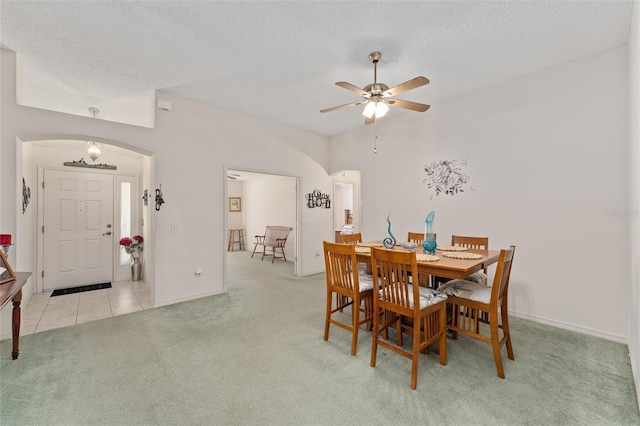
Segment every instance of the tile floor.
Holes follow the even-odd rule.
[[[142,281],[123,281],[112,283],[112,288],[77,293],[51,297],[52,291],[33,294],[27,306],[22,308],[21,323],[21,335],[25,335],[82,323],[152,308],[150,297],[150,288]]]

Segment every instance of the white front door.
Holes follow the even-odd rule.
[[[113,176],[105,174],[49,170],[44,171],[44,263],[43,288],[47,290],[107,282],[112,281],[113,261]]]

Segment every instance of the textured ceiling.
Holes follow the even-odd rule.
[[[20,104],[87,116],[90,105],[100,108],[99,119],[152,126],[155,89],[320,134],[330,136],[364,125],[361,106],[320,114],[318,110],[359,100],[359,96],[333,84],[344,80],[360,87],[373,83],[373,67],[367,56],[374,50],[384,54],[378,68],[378,81],[391,87],[422,74],[432,82],[397,97],[436,106],[438,102],[628,42],[632,1],[342,1],[242,1],[137,1],[35,2],[2,0],[0,36],[4,47],[17,52]],[[384,119],[402,114],[429,114],[393,108]]]

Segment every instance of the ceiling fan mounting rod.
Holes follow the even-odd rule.
[[[377,64],[381,58],[382,54],[379,52],[372,52],[369,56],[370,59],[374,65],[374,85],[378,84],[377,83]]]

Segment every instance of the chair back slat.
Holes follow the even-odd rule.
[[[408,232],[408,234],[407,241],[419,244],[422,244],[424,240],[424,233],[410,232]],[[437,239],[437,234],[433,233],[433,238]]]
[[[418,276],[417,272],[416,253],[383,249],[373,247],[371,251],[373,271],[378,271],[380,279],[380,300],[389,303],[405,308],[410,309],[415,308],[419,309],[419,293],[418,286],[412,286],[410,282],[410,276]],[[415,302],[413,307],[411,307],[411,298]]]
[[[359,288],[358,274],[353,274],[353,266],[357,265],[355,251],[355,246],[351,245],[347,245],[331,243],[324,241],[325,259],[325,265],[327,273],[327,284],[340,287],[352,291]]]
[[[491,303],[500,306],[502,299],[508,296],[508,289],[512,264],[516,247],[513,245],[508,249],[503,249],[501,251],[493,282],[491,298]]]
[[[424,233],[408,232],[407,242],[411,242],[416,243],[421,245],[424,240]]]
[[[355,233],[351,234],[340,234],[340,243],[347,244],[352,244],[354,245],[363,241],[361,233]]]
[[[470,249],[483,250],[488,250],[488,237],[476,237],[464,236],[452,235],[451,244],[453,246],[460,246],[465,247]]]

